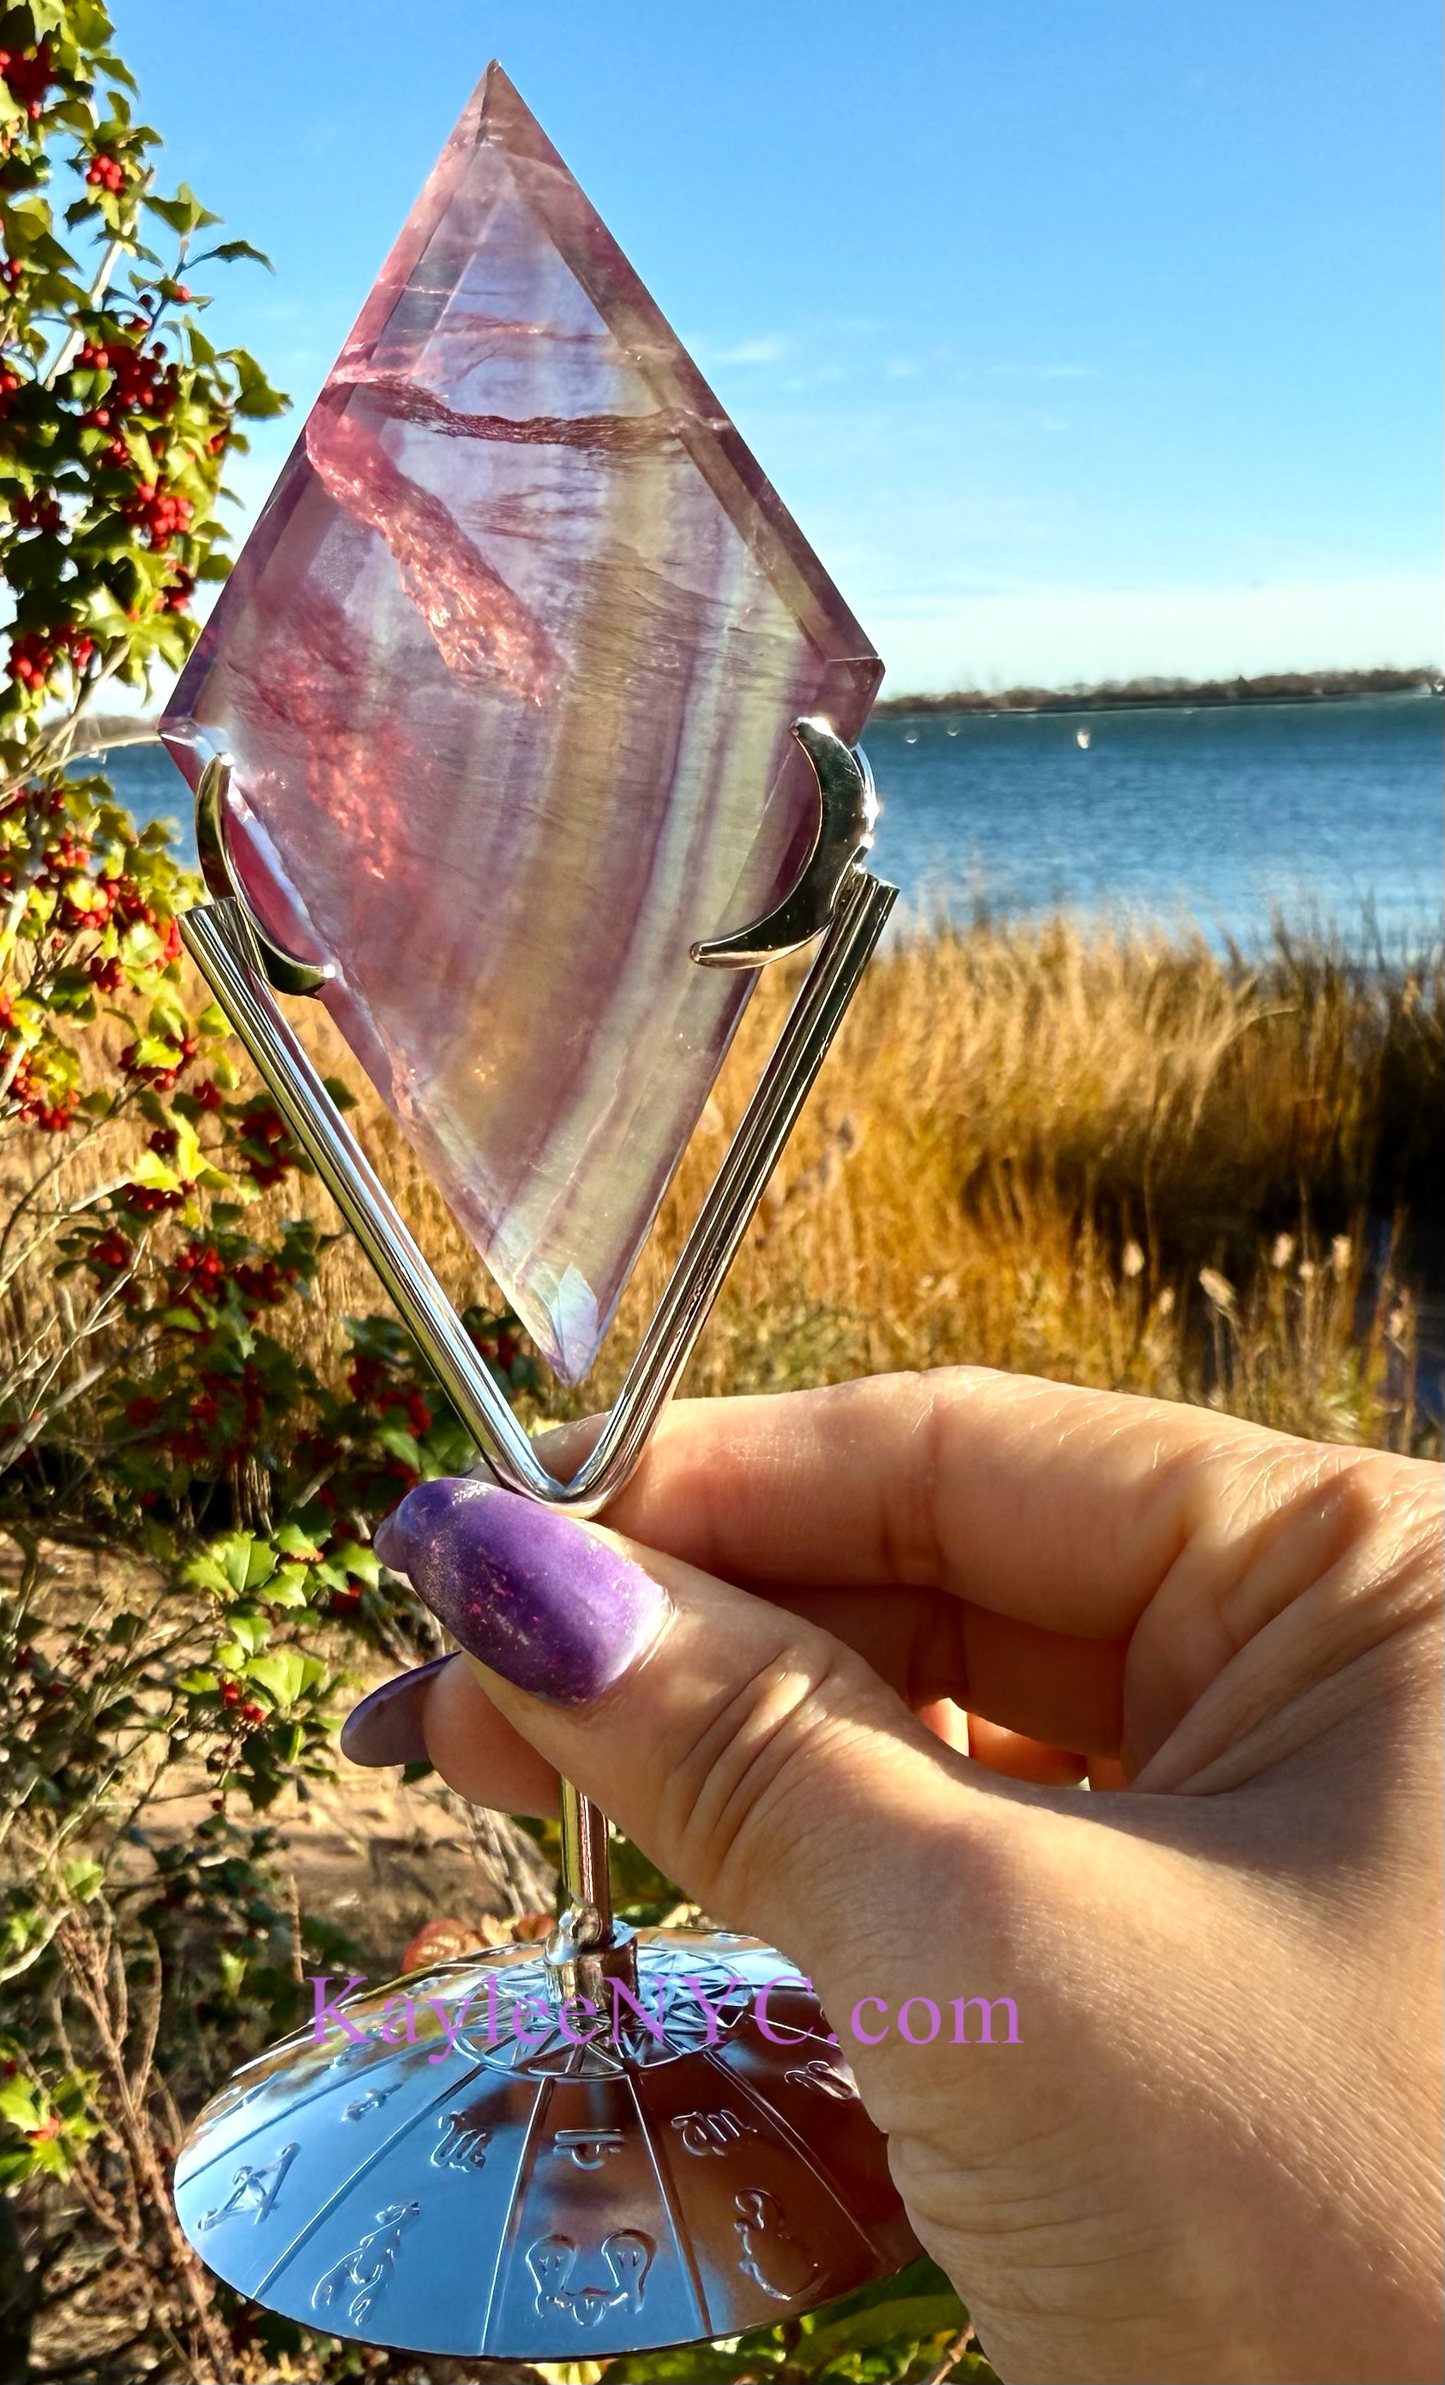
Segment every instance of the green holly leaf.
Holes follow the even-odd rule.
[[[266,1541],[244,1534],[235,1534],[231,1538],[224,1562],[228,1576],[238,1593],[243,1594],[262,1585],[269,1580],[276,1567],[275,1553]]]
[[[174,1191],[180,1188],[181,1178],[157,1153],[145,1149],[131,1165],[131,1182],[142,1188],[163,1191]],[[171,1065],[167,1061],[159,1065]]]
[[[375,1429],[374,1438],[378,1446],[418,1476],[424,1472],[424,1460],[422,1451],[415,1437],[401,1426],[383,1422]]]
[[[216,1650],[218,1661],[233,1670],[243,1670],[253,1658],[262,1652],[270,1636],[271,1625],[268,1619],[254,1615],[231,1616],[229,1620],[233,1635]]]
[[[280,1567],[265,1586],[266,1600],[271,1605],[291,1609],[307,1606],[310,1568],[298,1565]]]
[[[245,1667],[246,1679],[260,1683],[281,1707],[291,1706],[322,1678],[324,1669],[319,1660],[293,1648],[277,1651],[251,1659]]]
[[[40,2111],[37,2092],[29,2080],[19,2075],[0,2081],[0,2117],[16,2129],[27,2132],[39,2125]]]
[[[237,380],[236,411],[243,416],[261,418],[272,417],[289,410],[290,399],[274,390],[259,367],[244,350],[230,351],[228,359],[235,371]]]
[[[352,1540],[337,1547],[333,1553],[335,1564],[343,1569],[345,1575],[360,1580],[373,1590],[380,1586],[381,1564],[373,1549]]]
[[[237,239],[220,244],[206,253],[206,259],[213,258],[228,262],[244,258],[261,264],[269,271],[274,272],[274,266],[270,257],[245,240]],[[207,260],[198,258],[197,263]]]
[[[242,1531],[215,1540],[205,1552],[190,1560],[183,1571],[182,1580],[211,1589],[224,1598],[241,1597],[268,1581],[275,1568],[275,1554],[267,1542]],[[248,1619],[234,1612],[227,1620],[235,1635],[243,1637]],[[262,1645],[267,1627],[263,1618],[251,1618],[261,1635],[252,1646]]]
[[[294,1522],[288,1521],[280,1527],[273,1536],[274,1544],[285,1556],[304,1561],[317,1560],[322,1553],[313,1538]]]
[[[204,226],[221,222],[220,217],[203,208],[187,184],[180,183],[173,198],[166,199],[148,191],[143,195],[142,204],[152,213],[158,216],[183,238]]]

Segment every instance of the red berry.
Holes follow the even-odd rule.
[[[38,120],[43,111],[45,96],[53,79],[48,41],[43,40],[29,53],[0,52],[0,73],[15,99],[23,105],[32,121]]]

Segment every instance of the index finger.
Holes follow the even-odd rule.
[[[676,1403],[662,1420],[642,1467],[606,1513],[611,1527],[713,1574],[759,1590],[778,1585],[927,1586],[1058,1633],[1125,1639],[1190,1538],[1205,1499],[1229,1477],[1292,1478],[1350,1464],[1360,1453],[1318,1448],[1209,1411],[972,1367],[875,1378],[806,1392]],[[1258,1501],[1243,1497],[1237,1514],[1241,1531],[1259,1520]]]

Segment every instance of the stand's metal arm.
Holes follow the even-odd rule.
[[[271,984],[296,993],[318,992],[327,974],[286,955],[252,920],[226,850],[224,832],[225,762],[208,764],[197,797],[198,836],[212,900],[183,915],[181,936],[236,1030],[287,1123],[361,1244],[409,1330],[502,1486],[587,1518],[607,1504],[627,1480],[683,1370],[896,899],[896,890],[862,869],[877,811],[866,767],[823,721],[799,721],[794,732],[813,764],[819,787],[821,827],[793,892],[763,922],[692,952],[703,966],[758,967],[822,933],[817,954],[594,1449],[570,1481],[560,1482],[546,1469],[276,1002]],[[611,1914],[605,1815],[564,1781],[561,1826],[566,1904],[547,1954],[561,1978],[575,1980],[618,1944]]]
[[[248,920],[234,896],[194,908],[181,919],[182,938],[242,1040],[286,1121],[363,1247],[416,1342],[503,1485],[586,1517],[605,1506],[630,1474],[685,1365],[895,900],[896,890],[858,870],[847,887],[821,947],[594,1449],[570,1482],[560,1482],[545,1468],[280,1009],[262,973]]]

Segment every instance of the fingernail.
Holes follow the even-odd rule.
[[[358,1765],[372,1768],[428,1761],[428,1752],[422,1730],[422,1708],[427,1684],[453,1658],[448,1653],[387,1681],[359,1702],[343,1722],[339,1743],[342,1754]]]
[[[575,1706],[589,1704],[624,1674],[655,1638],[670,1609],[665,1591],[639,1566],[565,1515],[476,1479],[425,1482],[410,1493],[377,1534],[374,1545],[388,1567],[407,1573],[416,1591],[461,1646],[514,1685],[552,1703]]]

